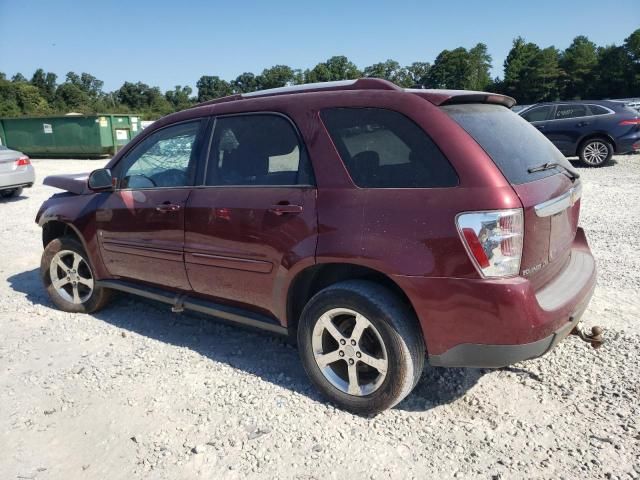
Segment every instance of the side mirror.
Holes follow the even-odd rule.
[[[113,189],[113,178],[110,169],[106,168],[103,168],[92,171],[88,178],[88,186],[90,190],[97,191],[108,191]]]

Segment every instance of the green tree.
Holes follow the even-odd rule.
[[[68,72],[66,76],[66,82],[75,85],[88,95],[90,98],[94,99],[101,95],[104,82],[85,72],[78,75],[74,72]]]
[[[524,96],[527,102],[552,101],[559,99],[561,70],[559,66],[560,52],[554,47],[549,47],[538,51],[524,70],[525,76],[523,83],[526,89]]]
[[[637,29],[628,37],[624,40],[624,48],[630,59],[631,64],[629,68],[631,69],[630,76],[630,86],[631,95],[640,95],[640,29]]]
[[[598,62],[597,49],[596,45],[585,36],[581,35],[574,38],[571,44],[561,55],[560,62],[560,66],[564,72],[565,82],[563,98],[568,99],[580,99],[589,96],[593,82],[594,70]]]
[[[433,88],[462,89],[466,88],[469,82],[471,75],[471,69],[469,52],[464,47],[460,47],[453,50],[444,50],[437,56],[435,61],[429,72],[427,84]]]
[[[401,67],[397,61],[389,59],[384,62],[377,63],[367,67],[363,71],[363,75],[366,77],[380,78],[385,79],[400,85],[407,83],[409,77],[405,69]]]
[[[79,86],[69,82],[65,82],[59,86],[56,91],[56,101],[57,109],[65,113],[72,111],[81,111],[85,112],[90,110],[89,106],[90,102],[89,96]]]
[[[203,102],[226,96],[232,94],[232,88],[229,82],[221,79],[217,76],[201,76],[196,85],[198,92],[198,97],[197,95],[198,102]]]
[[[612,46],[599,47],[597,52],[598,56],[598,63],[594,70],[594,96],[598,98],[623,98],[629,96],[638,95],[638,92],[632,90],[633,78],[633,69],[634,65],[631,57],[625,48],[621,46],[610,45]]]
[[[116,97],[119,103],[131,111],[144,113],[150,116],[155,116],[164,115],[174,110],[158,87],[152,87],[141,82],[134,83],[126,81],[116,93]]]
[[[21,115],[23,112],[18,104],[16,90],[16,85],[5,78],[0,78],[0,117],[6,116],[9,117]]]
[[[170,90],[165,93],[165,97],[167,100],[176,111],[185,109],[190,107],[194,104],[191,99],[191,95],[193,91],[191,87],[187,86],[182,86],[178,85],[174,87],[174,90]]]
[[[407,78],[409,82],[411,87],[416,86],[426,86],[428,82],[428,77],[431,66],[428,62],[414,62],[405,68],[407,74]]]
[[[249,72],[244,72],[231,82],[232,89],[234,93],[248,93],[257,90],[258,86],[256,77],[253,73]]]
[[[537,55],[540,49],[537,45],[527,42],[520,36],[513,40],[513,45],[504,62],[504,67],[503,92],[515,98],[521,103],[526,103],[525,97],[528,97],[525,86],[527,70],[534,57]]]
[[[266,89],[282,87],[295,82],[296,76],[296,72],[291,67],[284,65],[276,65],[272,67],[263,70],[263,71],[256,79],[258,89]]]
[[[22,74],[18,72],[12,78],[12,82],[15,83],[26,83],[28,82],[27,78],[22,75]]]
[[[49,72],[45,73],[43,69],[39,68],[34,72],[30,83],[38,89],[43,97],[50,103],[55,100],[55,96],[57,76],[55,73]]]
[[[346,56],[334,56],[323,62],[319,63],[311,70],[305,73],[304,78],[305,83],[310,83],[331,81],[346,80],[359,78],[362,74],[354,63],[349,60]]]
[[[470,49],[468,53],[469,69],[469,77],[464,87],[473,90],[485,90],[491,82],[490,74],[492,58],[488,51],[487,46],[483,43],[478,43],[477,45]]]

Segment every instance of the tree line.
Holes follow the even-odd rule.
[[[10,80],[0,71],[0,117],[9,116],[57,114],[72,112],[91,113],[114,113],[135,112],[151,119],[192,106],[197,103],[236,93],[244,93],[287,85],[371,77],[384,78],[404,87],[486,90],[513,96],[521,104],[547,101],[592,98],[620,98],[640,96],[640,29],[636,29],[621,45],[598,46],[585,36],[576,36],[570,46],[562,51],[552,46],[543,48],[520,37],[516,38],[503,64],[504,74],[502,78],[491,78],[492,58],[485,44],[479,43],[469,50],[462,47],[440,52],[433,62],[418,61],[405,66],[391,59],[360,69],[345,56],[334,56],[310,69],[302,70],[283,65],[275,65],[257,74],[246,72],[229,81],[214,75],[202,75],[196,84],[197,94],[188,86],[178,86],[165,92],[141,82],[126,82],[117,90],[108,93],[103,90],[103,82],[90,74],[69,72],[60,84],[56,74],[38,68],[29,79],[17,72]]]

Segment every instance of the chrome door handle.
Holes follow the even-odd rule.
[[[278,204],[276,205],[272,205],[269,209],[269,211],[277,215],[292,214],[298,214],[302,212],[304,208],[300,205],[286,204]]]
[[[168,202],[166,202],[156,206],[156,211],[163,213],[170,212],[174,212],[180,210],[181,206],[177,204],[173,204]]]

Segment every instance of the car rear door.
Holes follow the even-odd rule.
[[[96,212],[96,223],[101,254],[106,268],[113,277],[120,277],[187,291],[191,288],[187,278],[183,256],[184,240],[185,207],[194,182],[200,142],[205,121],[199,119],[169,126],[153,132],[124,156],[112,169],[118,185],[115,191],[101,194]]]
[[[545,127],[543,132],[562,153],[566,155],[575,155],[579,141],[591,127],[593,118],[589,116],[589,112],[585,104],[570,103],[572,104],[561,104],[557,105],[553,114],[553,118],[545,123]]]
[[[201,186],[195,188],[188,202],[185,223],[185,259],[188,278],[195,292],[231,304],[250,305],[278,317],[285,312],[278,312],[279,299],[286,294],[286,286],[294,269],[301,263],[314,263],[317,238],[316,190],[307,152],[293,123],[285,116],[273,113],[218,116],[214,123],[210,145],[210,151]]]

